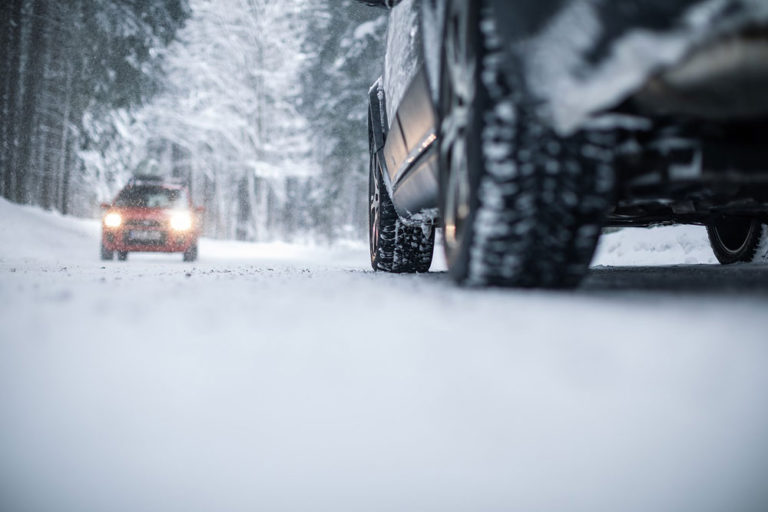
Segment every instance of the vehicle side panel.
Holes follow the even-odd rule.
[[[398,179],[398,175],[408,156],[407,149],[399,121],[396,114],[394,120],[390,122],[390,129],[387,135],[383,151],[387,174],[389,178],[389,182],[394,185]]]
[[[407,149],[410,154],[422,147],[426,140],[433,140],[436,134],[437,126],[437,117],[431,101],[425,69],[421,68],[410,85],[398,109],[397,114]]]
[[[390,11],[388,26],[386,47],[385,66],[383,78],[383,87],[387,100],[387,115],[391,127],[395,122],[395,114],[405,94],[408,87],[423,65],[423,55],[420,20],[420,6],[421,0],[404,0]]]
[[[406,219],[411,218],[415,215],[419,215],[421,220],[437,218],[438,196],[438,165],[436,148],[434,148],[420,156],[412,171],[407,174],[399,181],[395,191],[395,205],[399,214]]]
[[[437,118],[432,102],[425,69],[422,67],[408,88],[397,111],[397,124],[400,129],[406,153],[394,172],[390,169],[394,192],[393,199],[396,209],[404,215],[419,213],[437,207],[438,182],[436,152],[437,126]]]
[[[437,206],[437,187],[436,160],[432,158],[435,146],[437,121],[426,73],[423,51],[421,16],[422,0],[404,0],[390,11],[387,38],[387,48],[382,86],[386,102],[385,108],[389,125],[385,145],[382,152],[383,165],[394,204],[399,214],[405,218]]]

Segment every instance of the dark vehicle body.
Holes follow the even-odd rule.
[[[200,233],[199,208],[194,207],[188,189],[182,184],[164,181],[160,179],[147,177],[133,179],[118,194],[112,203],[103,204],[101,257],[105,260],[111,260],[116,252],[119,260],[126,260],[129,252],[157,252],[182,253],[185,261],[195,261],[198,253],[198,238]]]
[[[399,272],[428,270],[435,226],[444,226],[447,258],[451,274],[460,282],[522,286],[569,286],[577,283],[588,267],[601,228],[608,226],[645,226],[668,223],[706,224],[715,253],[722,263],[751,260],[764,240],[768,215],[768,3],[761,0],[615,0],[611,2],[583,0],[361,0],[389,8],[387,47],[382,76],[369,92],[369,136],[371,152],[371,256],[374,269]]]

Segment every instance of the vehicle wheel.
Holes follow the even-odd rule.
[[[198,254],[198,248],[197,243],[186,250],[183,254],[183,261],[188,262],[193,262],[197,260]]]
[[[105,247],[102,243],[101,250],[101,260],[108,261],[109,261],[113,260],[114,256],[114,252],[105,248]]]
[[[371,265],[374,270],[397,273],[427,272],[431,265],[433,254],[435,235],[434,226],[430,223],[407,225],[398,216],[393,203],[383,182],[377,156],[372,153],[370,161],[369,184],[369,234]]]
[[[760,220],[740,217],[724,217],[711,223],[706,226],[710,244],[716,257],[721,264],[730,264],[740,262],[751,262],[756,259],[761,243],[768,241],[768,234]]]
[[[441,126],[439,157],[440,175],[440,205],[444,228],[444,242],[449,272],[457,282],[475,285],[493,285],[554,288],[576,286],[587,271],[597,243],[613,186],[609,133],[580,132],[568,137],[561,136],[539,120],[534,102],[519,79],[514,83],[500,67],[507,57],[496,41],[493,7],[484,1],[470,2],[456,0],[449,3],[442,47],[441,92],[439,107]]]
[[[122,251],[118,251],[117,254],[117,259],[120,261],[126,261],[128,257],[128,252]]]

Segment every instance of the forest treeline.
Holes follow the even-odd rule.
[[[0,194],[17,203],[34,204],[66,213],[72,211],[72,201],[90,196],[86,189],[95,185],[82,175],[83,164],[78,152],[92,143],[83,124],[88,116],[96,118],[116,109],[125,109],[138,105],[159,88],[160,62],[153,50],[169,44],[190,14],[186,0],[3,0],[0,10],[0,33],[3,37],[0,58],[0,116]]]
[[[154,173],[188,180],[197,202],[204,205],[207,235],[252,240],[361,238],[365,233],[367,172],[366,91],[381,70],[381,46],[386,25],[383,13],[348,0],[321,3],[307,0],[6,0],[0,6],[2,43],[1,67],[0,194],[13,201],[82,216],[97,215],[99,202],[109,199],[134,173]]]

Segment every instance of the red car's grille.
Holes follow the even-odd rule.
[[[135,246],[135,245],[152,246],[161,246],[166,244],[166,233],[162,231],[152,231],[130,230],[124,233],[123,240],[125,244]]]
[[[128,219],[125,223],[126,226],[152,227],[160,227],[162,226],[161,222],[153,219]]]

